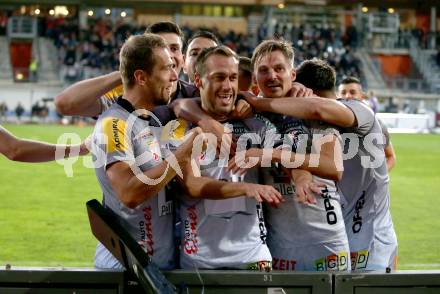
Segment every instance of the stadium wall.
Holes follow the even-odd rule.
[[[23,84],[0,85],[0,103],[5,102],[9,110],[9,111],[13,111],[19,102],[20,102],[26,111],[30,111],[33,104],[45,98],[53,98],[62,91],[63,87],[62,85],[40,85],[21,83]]]

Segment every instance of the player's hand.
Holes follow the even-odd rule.
[[[276,207],[282,202],[284,202],[283,196],[273,187],[268,185],[264,185],[248,183],[242,183],[243,185],[244,193],[247,197],[251,197],[253,198],[258,202],[262,202],[264,201],[275,207]]]
[[[297,82],[294,82],[292,83],[292,87],[289,91],[287,95],[289,97],[294,97],[292,98],[299,97],[309,97],[314,96],[313,92],[314,91]]]
[[[258,106],[259,100],[264,99],[262,98],[254,95],[254,94],[247,91],[240,91],[238,95],[240,95],[249,103],[252,108],[258,110]]]
[[[233,136],[232,131],[225,128],[223,124],[214,119],[208,119],[199,121],[199,125],[205,133],[209,133],[214,135],[217,139],[217,153],[219,154],[222,148],[226,150],[229,149],[231,157],[235,154],[237,138]]]
[[[253,110],[251,106],[246,100],[242,99],[238,100],[232,112],[229,117],[230,119],[234,119],[241,120],[249,118],[253,116]]]
[[[175,152],[175,156],[177,157],[178,162],[182,164],[187,162],[193,158],[192,156],[193,156],[192,152],[194,144],[204,144],[206,143],[204,138],[202,130],[199,126],[195,128],[191,129],[189,133],[185,135],[183,139],[183,143],[179,146]]]
[[[231,173],[241,175],[245,173],[247,169],[248,169],[260,164],[262,159],[263,153],[263,149],[255,148],[250,148],[250,149],[236,153],[235,156],[230,159],[228,163],[228,169]],[[249,161],[251,159],[252,163],[250,167],[245,167]]]
[[[82,156],[86,155],[90,152],[92,144],[92,135],[90,135],[80,144],[80,148],[79,155]]]
[[[298,202],[304,204],[315,204],[317,203],[316,199],[316,195],[321,195],[324,187],[325,189],[325,184],[321,183],[317,183],[313,181],[313,178],[310,173],[310,176],[302,176],[295,179],[295,189]]]

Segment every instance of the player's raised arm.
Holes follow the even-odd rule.
[[[248,94],[244,95],[246,99],[257,111],[264,112],[271,112],[291,116],[296,118],[312,120],[319,120],[342,127],[352,127],[356,125],[356,118],[351,110],[343,104],[335,100],[317,97],[310,97],[306,98],[302,97],[262,98]]]
[[[121,85],[122,83],[121,77],[119,71],[115,71],[106,75],[81,81],[74,84],[65,89],[55,97],[55,104],[58,112],[64,115],[74,115],[90,117],[99,115],[103,110],[102,103],[100,99],[104,94]]]
[[[0,148],[0,153],[6,156],[9,160],[24,162],[44,162],[56,160],[65,157],[88,154],[88,150],[85,142],[77,145],[60,145],[37,141],[18,138],[0,126]],[[56,152],[57,148],[64,151],[59,158],[56,157]],[[71,152],[73,150],[77,150],[76,154]]]
[[[312,142],[315,146],[319,146],[319,152],[305,154],[293,152],[281,148],[274,149],[269,152],[264,152],[264,149],[254,148],[246,150],[244,155],[238,154],[230,160],[228,166],[232,173],[238,172],[241,173],[246,169],[241,168],[245,162],[247,162],[251,159],[256,161],[257,164],[261,164],[261,162],[275,162],[280,163],[287,168],[296,168],[305,170],[315,175],[328,179],[339,181],[342,177],[343,172],[342,159],[342,151],[340,143],[336,136],[332,135],[327,135]],[[244,160],[244,162],[240,162],[240,158]]]
[[[257,202],[262,202],[264,201],[276,205],[283,201],[281,194],[276,189],[271,186],[242,182],[232,182],[222,181],[207,177],[200,176],[200,171],[194,160],[193,163],[187,162],[183,169],[183,174],[185,175],[181,181],[182,185],[186,191],[188,196],[195,198],[212,199],[225,199],[243,196],[254,198]]]
[[[235,142],[231,139],[229,143],[229,141],[225,142],[230,137],[224,136],[224,129],[223,124],[214,118],[203,111],[200,105],[200,98],[192,98],[190,99],[178,99],[174,101],[170,105],[171,109],[172,109],[177,117],[182,118],[187,121],[191,122],[197,125],[206,133],[214,134],[216,136],[218,144],[217,145],[218,149],[220,149],[222,144],[230,144],[233,153],[236,147]]]

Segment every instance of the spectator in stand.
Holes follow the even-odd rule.
[[[21,117],[23,114],[25,110],[21,103],[22,102],[19,102],[16,107],[15,110],[15,112],[18,122],[21,122]]]
[[[1,102],[3,103],[0,103],[0,121],[5,121],[7,116],[8,108],[5,102]]]

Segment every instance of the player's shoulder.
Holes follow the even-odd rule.
[[[123,95],[123,85],[120,85],[116,87],[104,94],[103,97],[110,100],[116,100],[119,96]]]
[[[128,113],[116,102],[117,103],[114,103],[107,109],[98,117],[97,123],[102,121],[107,120],[110,118],[117,118],[125,121],[128,117]]]

